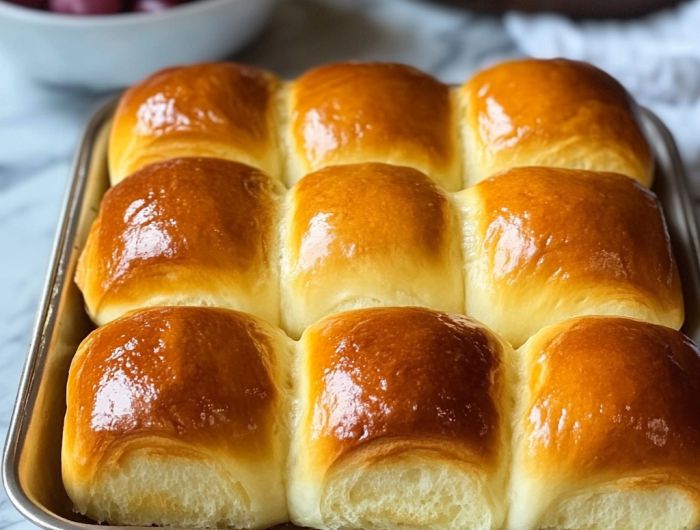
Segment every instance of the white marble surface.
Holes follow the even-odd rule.
[[[3,436],[7,427],[47,265],[61,202],[70,172],[72,158],[82,127],[90,114],[107,95],[38,86],[21,76],[0,55],[0,432]],[[308,67],[323,62],[353,58],[398,61],[413,64],[451,83],[463,80],[476,68],[518,53],[498,18],[472,14],[442,5],[402,0],[289,0],[283,2],[264,34],[235,59],[265,66],[285,76],[293,76]],[[0,529],[31,527],[10,505],[4,494],[0,492]]]

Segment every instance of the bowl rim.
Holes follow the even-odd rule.
[[[249,1],[257,2],[261,0],[202,0],[190,2],[167,9],[161,12],[154,13],[150,12],[133,12],[93,15],[74,15],[51,12],[18,5],[5,0],[0,0],[0,17],[6,16],[20,22],[37,23],[57,26],[74,27],[110,27],[159,22],[190,15],[231,4],[239,4]]]

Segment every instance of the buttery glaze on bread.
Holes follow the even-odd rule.
[[[575,319],[545,329],[528,341],[519,352],[523,365],[524,381],[516,423],[514,466],[510,486],[512,500],[508,527],[514,530],[529,528],[600,529],[695,529],[700,525],[700,353],[695,345],[681,333],[667,328],[622,318],[587,317]]]
[[[466,183],[474,184],[502,170],[522,166],[546,166],[615,172],[627,175],[647,186],[651,184],[654,168],[651,148],[645,138],[637,119],[635,103],[626,91],[615,79],[590,64],[562,59],[550,60],[527,59],[502,63],[477,74],[459,89],[463,110],[461,122],[464,140]]]
[[[306,173],[331,165],[366,162],[380,162],[413,167],[427,174],[448,190],[461,189],[461,163],[458,146],[456,123],[449,88],[425,73],[408,66],[389,63],[345,63],[322,66],[309,71],[292,83],[289,92],[288,110],[290,121],[288,132],[288,180],[291,185]]]
[[[108,151],[113,188],[106,194],[78,264],[76,279],[97,329],[80,345],[69,374],[62,458],[65,488],[79,513],[113,524],[262,528],[285,522],[333,530],[588,529],[676,530],[700,525],[700,358],[696,347],[675,330],[684,320],[679,281],[662,212],[649,186],[654,163],[630,97],[618,83],[596,68],[572,61],[524,60],[497,65],[454,89],[411,67],[394,64],[351,63],[323,66],[285,84],[267,72],[236,64],[204,64],[163,70],[126,92],[116,112]],[[280,322],[298,343],[272,326]],[[506,340],[519,346],[536,333],[516,354]]]
[[[328,167],[308,175],[298,182],[289,193],[283,230],[281,277],[283,326],[297,338],[304,328],[325,315],[342,310],[372,306],[417,305],[457,312],[463,312],[463,279],[458,219],[446,194],[425,175],[412,168],[376,163],[364,163]]]
[[[170,68],[157,73],[126,91],[116,110],[110,138],[109,153],[110,179],[115,184],[150,163],[180,157],[216,157],[245,163],[261,170],[275,178],[279,178],[280,170],[275,117],[275,95],[278,81],[273,75],[249,66],[232,63],[214,63]]]
[[[127,178],[106,192],[78,263],[76,280],[84,295],[88,312],[96,323],[103,324],[133,309],[161,305],[184,305],[214,306],[248,311],[276,324],[279,310],[277,240],[278,209],[282,186],[259,171],[239,163],[209,158],[181,158],[152,164]]]
[[[654,194],[633,180],[622,175],[574,170],[532,167],[512,169],[482,182],[456,196],[463,216],[466,275],[466,312],[500,333],[516,347],[543,327],[574,316],[593,314],[627,316],[676,328],[682,325],[684,312],[679,278],[661,208]]]
[[[135,312],[94,331],[80,345],[69,372],[62,455],[63,481],[76,510],[94,519],[120,525],[159,525],[206,527],[266,528],[287,519],[283,474],[286,446],[287,374],[291,343],[282,333],[259,319],[238,312],[208,308],[165,307]]]
[[[307,328],[300,342],[295,371],[297,410],[290,458],[289,507],[293,523],[322,529],[359,528],[370,530],[401,528],[445,530],[498,528],[503,521],[510,406],[508,383],[510,347],[485,328],[466,317],[413,307],[360,309],[330,316]]]

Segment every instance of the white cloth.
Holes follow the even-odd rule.
[[[551,14],[530,15],[511,13],[505,16],[506,30],[525,54],[537,57],[566,57],[590,62],[609,72],[623,83],[639,102],[655,111],[672,130],[689,170],[696,197],[700,197],[700,0],[694,0],[643,18],[626,21],[590,21],[576,22],[565,17]]]

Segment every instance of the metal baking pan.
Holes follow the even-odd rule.
[[[63,420],[65,411],[65,388],[70,361],[79,343],[93,327],[83,308],[83,301],[73,279],[77,259],[103,194],[108,187],[107,156],[107,141],[110,122],[116,101],[111,101],[98,110],[88,124],[75,161],[73,177],[68,190],[30,349],[24,368],[3,456],[3,481],[11,502],[31,522],[43,528],[54,530],[96,529],[96,524],[72,512],[71,503],[62,485],[60,459]],[[700,342],[700,274],[698,229],[684,169],[672,137],[662,122],[649,111],[642,111],[644,129],[654,147],[657,163],[655,183],[653,187],[663,205],[683,283],[686,311],[686,322],[683,329],[695,342]],[[289,525],[277,528],[295,528]]]

